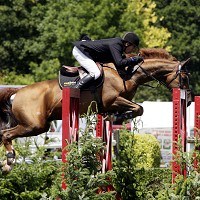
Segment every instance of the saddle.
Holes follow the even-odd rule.
[[[88,73],[83,67],[65,66],[64,65],[60,68],[58,78],[60,88],[67,87],[73,88],[76,84],[78,80],[84,77],[84,76],[88,74]],[[103,85],[104,79],[104,75],[102,66],[98,63],[97,66],[99,67],[101,74],[99,78],[95,80],[93,84],[91,85],[93,86],[89,85],[82,89],[83,90],[94,90],[97,88],[98,88]]]

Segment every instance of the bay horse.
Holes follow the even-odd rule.
[[[116,69],[111,66],[103,67],[104,75],[104,83],[97,91],[95,95],[88,91],[81,91],[80,104],[80,114],[87,112],[87,109],[90,104],[95,98],[94,96],[98,96],[101,101],[101,113],[128,113],[129,118],[143,115],[143,108],[138,104],[132,101],[138,87],[143,84],[152,80],[156,80],[170,89],[176,87],[189,88],[189,79],[188,74],[184,67],[187,61],[180,62],[163,49],[150,49],[147,48],[139,50],[145,61],[141,64],[133,67],[128,66],[127,72],[124,76],[120,76]],[[35,136],[48,131],[51,120],[60,120],[62,115],[62,92],[59,86],[57,79],[53,79],[35,83],[24,87],[20,89],[8,88],[0,90],[0,143],[5,145],[6,150],[7,160],[3,162],[2,170],[7,171],[11,170],[11,166],[15,161],[15,152],[12,144],[12,140],[19,137]],[[15,96],[11,104],[11,96],[15,94]]]

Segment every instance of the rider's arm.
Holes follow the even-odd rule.
[[[113,44],[109,46],[110,50],[111,53],[114,61],[115,66],[119,69],[120,68],[121,68],[131,65],[132,61],[133,62],[132,58],[123,58],[122,53],[123,55],[123,46],[119,44]]]

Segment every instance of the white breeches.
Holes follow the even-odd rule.
[[[85,68],[91,75],[95,77],[95,81],[100,75],[100,71],[98,67],[95,62],[91,59],[89,58],[84,54],[75,46],[73,49],[72,53],[75,58],[83,68]]]

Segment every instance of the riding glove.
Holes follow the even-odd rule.
[[[143,61],[144,60],[143,57],[139,56],[136,56],[131,58],[132,62],[132,64],[137,64]]]

